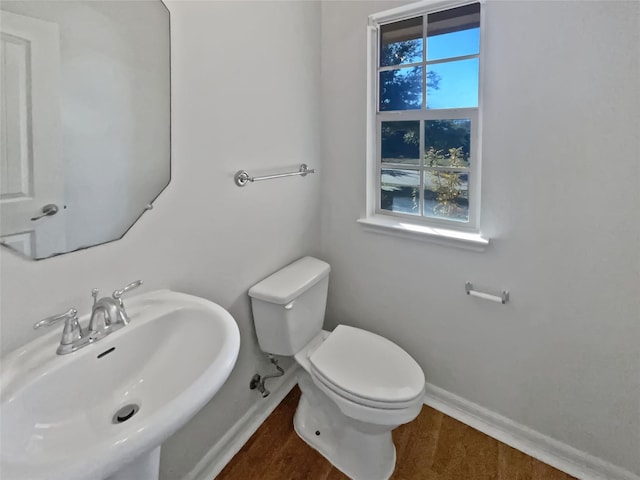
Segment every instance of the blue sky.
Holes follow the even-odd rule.
[[[435,71],[441,78],[438,91],[431,89],[427,96],[427,108],[449,108],[478,106],[478,59],[469,59],[459,61],[428,65],[428,71]],[[479,52],[479,28],[474,28],[427,38],[427,61],[475,54]]]
[[[478,106],[478,74],[479,62],[477,58],[430,64],[426,66],[428,72],[434,71],[440,80],[438,89],[430,89],[427,93],[427,108],[433,109],[474,107]],[[479,53],[480,28],[475,28],[427,37],[426,48],[427,61],[441,60],[475,54]],[[422,48],[423,39],[418,38],[412,41],[419,44],[418,51],[419,55],[412,58],[404,58],[402,64],[422,62]],[[413,69],[423,67],[414,67],[394,71],[402,75],[409,74]]]

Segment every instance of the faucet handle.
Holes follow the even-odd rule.
[[[83,332],[77,316],[78,311],[74,308],[70,308],[67,312],[61,314],[48,317],[34,324],[34,330],[45,326],[49,326],[64,320],[65,323],[59,348],[58,349],[58,353],[67,353],[73,350],[68,350],[69,347],[83,338]]]
[[[51,316],[44,319],[34,324],[33,328],[38,329],[44,326],[49,326],[59,322],[63,320],[67,321],[75,319],[77,322],[77,311],[74,307],[68,310],[68,311],[61,314]]]
[[[75,351],[78,347],[79,342],[85,338],[82,328],[78,320],[76,308],[71,308],[66,312],[61,314],[48,317],[34,324],[34,330],[45,326],[49,326],[64,320],[65,322],[60,343],[57,350],[57,354],[63,354]]]
[[[126,293],[142,285],[142,280],[137,280],[127,285],[123,288],[118,290],[115,290],[112,295],[113,298],[118,301],[121,306],[122,306],[122,302],[121,297]]]

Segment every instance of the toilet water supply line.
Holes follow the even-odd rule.
[[[277,369],[277,373],[273,374],[265,375],[262,377],[257,373],[253,376],[250,382],[250,389],[257,389],[261,393],[263,398],[267,397],[271,392],[265,388],[265,381],[270,378],[274,378],[278,377],[283,376],[285,372],[278,364],[278,360],[272,355],[268,353],[268,357],[270,361]]]

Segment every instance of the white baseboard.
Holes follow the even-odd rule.
[[[582,480],[640,480],[640,476],[540,433],[505,417],[431,384],[427,384],[424,403],[506,444],[558,469]]]
[[[190,472],[185,475],[181,480],[210,480],[214,479],[273,411],[293,388],[297,383],[297,374],[298,368],[297,364],[293,364],[283,376],[279,385],[269,396],[262,400],[256,392],[257,401],[222,437],[203,457]]]

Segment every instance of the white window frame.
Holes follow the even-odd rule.
[[[480,229],[482,112],[484,25],[484,0],[450,0],[442,1],[426,0],[370,15],[367,35],[367,165],[366,210],[364,216],[357,221],[369,230],[482,251],[489,241],[481,235]],[[478,107],[449,109],[387,111],[379,112],[378,65],[379,61],[380,27],[386,24],[422,16],[425,29],[428,14],[480,2],[480,46]],[[381,175],[382,165],[380,151],[381,136],[380,132],[382,121],[434,120],[432,119],[472,119],[469,179],[469,222],[462,222],[387,211],[380,208]],[[432,169],[423,165],[423,127],[420,131],[421,165],[419,169],[422,186],[423,171]],[[426,85],[423,85],[423,102],[426,102]],[[421,204],[424,192],[420,191]]]

